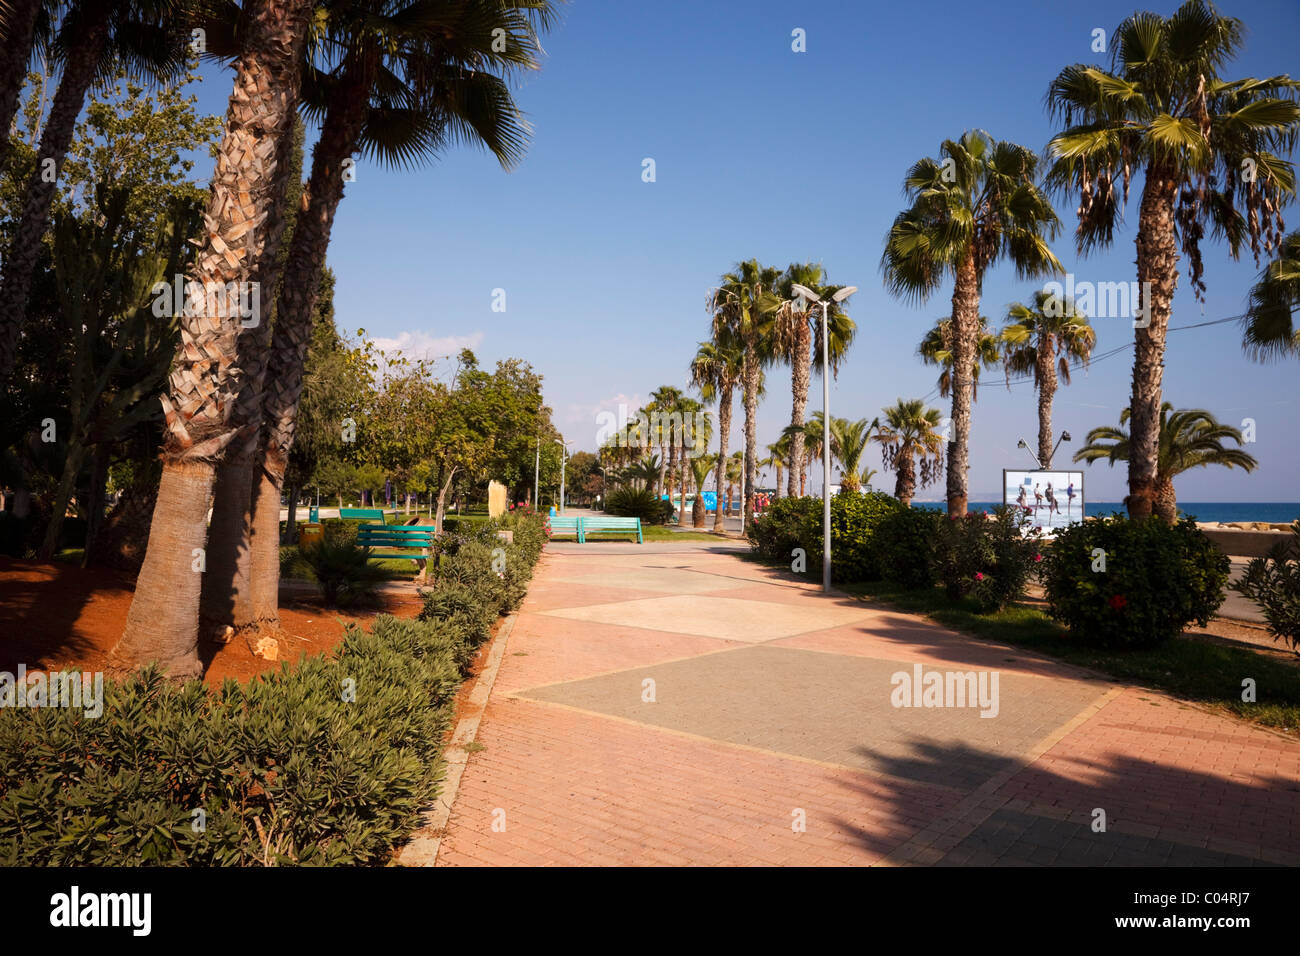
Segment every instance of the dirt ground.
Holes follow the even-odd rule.
[[[132,576],[105,569],[83,569],[70,564],[23,561],[0,557],[0,670],[13,673],[20,662],[30,669],[107,670],[107,656],[122,633],[134,588]],[[421,603],[413,587],[397,593],[385,593],[376,609],[343,611],[323,607],[317,595],[298,589],[282,589],[280,603],[281,632],[278,636],[283,658],[294,662],[301,656],[328,652],[342,639],[347,622],[364,623],[382,611],[409,618],[419,612]],[[236,638],[227,644],[202,644],[199,650],[207,666],[205,682],[216,687],[228,676],[242,682],[259,673],[279,668],[280,663],[254,655],[248,641]]]

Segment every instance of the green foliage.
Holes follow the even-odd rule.
[[[379,584],[392,579],[392,574],[384,568],[371,562],[371,548],[357,546],[354,538],[350,540],[326,536],[318,544],[301,550],[302,560],[310,570],[311,577],[319,586],[326,603],[341,608],[351,607],[373,600],[375,589]]]
[[[909,589],[931,588],[937,583],[936,548],[941,526],[947,517],[942,513],[930,508],[907,508],[891,512],[881,521],[876,534],[878,547],[882,555],[882,575],[884,580]]]
[[[1291,525],[1294,537],[1273,547],[1268,557],[1256,558],[1250,561],[1241,579],[1228,587],[1257,602],[1275,639],[1283,639],[1289,642],[1293,650],[1300,652],[1300,520]]]
[[[832,563],[833,580],[843,582],[881,579],[883,572],[883,557],[876,539],[877,529],[886,516],[904,507],[890,495],[880,492],[863,493],[842,492],[831,498]],[[814,556],[819,568],[821,559],[821,513],[819,508],[807,538],[816,542],[810,556]]]
[[[1204,627],[1222,602],[1231,563],[1189,517],[1171,525],[1155,517],[1137,522],[1119,514],[1072,525],[1058,532],[1043,565],[1043,582],[1053,617],[1067,625],[1074,640],[1090,645],[1128,648],[1151,647],[1178,635],[1193,621]],[[1105,570],[1092,570],[1103,558]]]
[[[990,516],[983,512],[973,512],[961,517],[946,517],[939,523],[935,546],[935,568],[950,600],[957,600],[968,595],[973,596],[980,611],[986,613],[998,610],[1022,597],[1034,568],[1041,560],[1040,544],[1036,535],[1023,533],[1024,517],[1006,506],[998,506]]]
[[[638,488],[629,486],[616,489],[610,493],[606,502],[606,513],[612,516],[640,518],[643,524],[656,525],[665,523],[671,516],[673,512],[671,504],[655,495],[649,488]]]
[[[812,497],[784,497],[777,499],[747,525],[746,534],[754,551],[765,559],[788,564],[792,561],[794,550],[800,547],[807,553],[821,548],[820,522],[822,513],[822,500]],[[815,535],[810,535],[809,528],[817,528]]]

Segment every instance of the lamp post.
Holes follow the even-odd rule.
[[[558,513],[563,514],[565,503],[565,473],[567,461],[567,443],[563,441],[561,437],[553,440],[562,446],[562,464],[560,494]]]
[[[1056,452],[1062,442],[1068,442],[1073,441],[1068,431],[1069,430],[1063,430],[1062,434],[1053,448],[1051,457],[1048,461],[1046,467],[1050,470]]]
[[[831,588],[831,510],[829,488],[830,460],[829,363],[828,307],[830,303],[822,300],[820,296],[805,286],[796,283],[791,286],[795,293],[812,303],[822,305],[822,336],[823,418],[823,592],[829,592]],[[835,292],[831,297],[832,302],[839,303],[857,291],[856,286],[847,286]]]
[[[1020,437],[1017,447],[1025,450],[1033,459],[1040,470],[1044,470],[1044,466],[1030,448],[1026,441]]]

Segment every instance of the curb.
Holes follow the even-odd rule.
[[[467,711],[457,722],[442,755],[447,768],[434,805],[422,814],[421,824],[394,858],[394,865],[412,867],[431,867],[435,865],[450,814],[458,793],[459,786],[470,755],[464,748],[474,740],[503,659],[507,643],[518,614],[514,612],[506,617],[491,644],[487,659],[469,695]]]

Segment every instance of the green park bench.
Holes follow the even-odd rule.
[[[372,549],[369,555],[370,559],[385,560],[391,559],[416,561],[420,572],[418,581],[423,582],[427,577],[428,563],[436,538],[435,528],[431,525],[415,525],[397,526],[366,524],[358,527],[357,544],[362,547]]]
[[[583,539],[582,534],[581,521],[579,517],[556,515],[548,519],[550,525],[552,536],[573,534],[580,544]]]
[[[640,519],[635,517],[617,517],[596,516],[579,518],[579,542],[585,543],[587,536],[592,533],[605,534],[635,534],[638,544],[643,543],[643,539]]]
[[[344,519],[359,520],[370,522],[377,522],[381,524],[385,523],[385,516],[382,509],[374,508],[340,508],[340,518]]]

